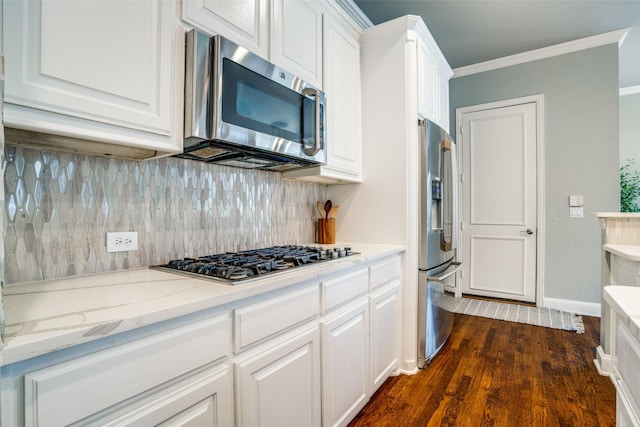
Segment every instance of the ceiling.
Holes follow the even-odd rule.
[[[629,31],[620,49],[620,88],[640,86],[640,0],[454,0],[356,0],[354,1],[375,25],[407,14],[420,15],[426,24],[452,68],[457,68],[578,39],[630,27]]]

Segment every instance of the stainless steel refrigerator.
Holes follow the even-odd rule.
[[[454,322],[454,314],[446,309],[448,298],[454,298],[447,293],[455,289],[457,272],[463,267],[456,260],[457,234],[457,174],[456,145],[446,131],[431,121],[421,119],[419,123],[420,143],[420,213],[418,307],[418,368],[424,368],[444,345],[452,330]]]

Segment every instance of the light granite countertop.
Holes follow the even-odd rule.
[[[640,219],[640,213],[617,212],[616,212],[595,212],[594,215],[599,218],[636,218]]]
[[[632,261],[640,261],[640,246],[636,245],[612,244],[606,244],[602,246],[604,250],[613,254]]]
[[[4,288],[5,334],[2,363],[6,365],[72,346],[241,300],[334,273],[387,256],[404,251],[404,247],[397,245],[339,243],[325,247],[339,247],[350,246],[358,255],[296,269],[235,285],[227,285],[204,279],[144,268],[92,275],[10,285]]]
[[[636,339],[640,340],[640,287],[630,286],[621,286],[614,285],[610,286],[605,286],[603,294],[604,299],[628,327]]]

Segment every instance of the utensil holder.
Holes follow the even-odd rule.
[[[317,238],[319,244],[335,244],[335,218],[327,218],[325,219],[318,219],[318,240]]]

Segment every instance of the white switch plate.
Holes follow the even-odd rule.
[[[583,195],[570,195],[569,198],[569,206],[572,207],[582,207],[584,204],[584,200]]]
[[[107,252],[118,252],[133,251],[138,250],[138,232],[107,232]]]
[[[579,218],[583,217],[583,207],[570,207],[570,217],[575,218]]]

